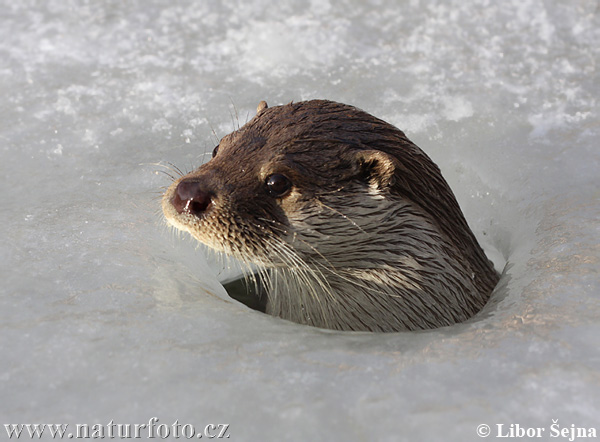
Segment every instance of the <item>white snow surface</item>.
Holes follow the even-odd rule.
[[[342,0],[147,1],[1,0],[0,5],[0,344],[0,440],[6,423],[123,424],[142,424],[159,417],[159,424],[193,424],[198,431],[208,424],[229,423],[230,441],[327,440],[331,441],[478,440],[477,425],[489,424],[493,440],[499,424],[546,428],[543,440],[549,440],[551,424],[600,429],[600,250],[600,112],[600,9],[596,0],[456,0],[444,1]],[[320,97],[352,104],[398,126],[436,161],[455,193],[474,232],[503,275],[487,309],[469,323],[425,332],[382,334],[333,332],[297,325],[256,312],[228,298],[219,282],[232,273],[202,247],[167,228],[160,212],[160,194],[171,180],[160,172],[168,162],[188,171],[203,163],[219,138],[250,118],[262,99],[271,105]]]

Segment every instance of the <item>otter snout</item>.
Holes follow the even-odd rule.
[[[210,208],[212,201],[210,192],[205,189],[203,184],[197,181],[187,180],[182,180],[176,187],[172,200],[172,205],[179,214],[188,213],[199,217],[204,215]]]

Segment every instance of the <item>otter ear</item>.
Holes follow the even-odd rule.
[[[268,106],[267,102],[263,100],[263,101],[260,102],[257,107],[257,115],[261,113],[264,110],[268,108]]]
[[[384,152],[376,150],[359,151],[356,155],[356,163],[358,167],[358,173],[360,178],[376,188],[381,189],[391,187],[395,181],[395,172],[397,168],[396,161],[392,156]]]

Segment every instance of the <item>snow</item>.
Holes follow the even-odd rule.
[[[555,419],[560,427],[600,428],[599,229],[600,115],[599,110],[600,15],[595,1],[519,0],[418,1],[364,0],[293,2],[242,1],[3,2],[0,17],[0,225],[0,349],[0,423],[142,424],[157,416],[163,424],[193,424],[198,431],[208,424],[229,423],[230,440],[478,440],[477,425],[488,424],[495,437],[498,424],[545,428],[546,438]],[[170,181],[157,162],[190,171],[207,159],[218,139],[251,117],[261,99],[272,105],[313,98],[325,98],[353,104],[400,127],[437,162],[454,191],[473,230],[503,275],[490,305],[472,322],[438,330],[397,334],[338,333],[295,325],[251,310],[228,298],[219,282],[231,276],[218,259],[185,236],[171,233],[161,218],[159,197]]]

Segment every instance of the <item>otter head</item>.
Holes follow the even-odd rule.
[[[175,227],[188,232],[198,240],[211,248],[257,264],[268,266],[290,266],[278,249],[299,236],[306,236],[307,216],[323,211],[330,215],[334,209],[322,206],[330,196],[362,187],[365,192],[381,191],[386,192],[394,183],[395,160],[392,156],[364,145],[352,131],[370,130],[360,118],[364,114],[352,107],[325,101],[312,101],[270,108],[263,102],[259,105],[257,116],[240,129],[224,137],[213,151],[211,160],[196,170],[176,180],[165,193],[162,205],[167,220]],[[360,228],[349,232],[353,235],[362,232]],[[350,218],[342,218],[347,225]],[[357,219],[356,226],[363,221]]]
[[[354,107],[324,100],[314,100],[270,108],[262,101],[255,117],[243,127],[223,138],[213,152],[213,158],[196,170],[176,180],[163,195],[163,212],[170,223],[215,250],[273,271],[268,278],[271,283],[277,273],[295,279],[295,293],[269,294],[269,303],[282,305],[270,311],[285,317],[284,311],[294,311],[287,318],[330,328],[391,330],[432,327],[463,320],[483,305],[497,278],[467,225],[452,193],[435,164],[398,129]],[[401,314],[393,311],[391,317],[382,321],[395,321],[397,325],[379,326],[375,317],[357,324],[348,318],[356,315],[343,303],[372,302],[381,311],[409,308],[393,298],[414,299],[423,310],[433,303],[433,290],[446,290],[444,278],[453,281],[463,278],[459,303],[473,291],[481,289],[483,294],[463,309],[471,313],[444,313],[444,308],[437,307],[423,319],[412,321],[410,312]],[[347,301],[359,293],[382,293],[375,300]],[[309,311],[314,303],[314,311],[301,318],[299,311]],[[439,275],[451,267],[449,278]],[[332,305],[323,307],[325,297]],[[380,300],[387,296],[392,305]],[[321,286],[319,294],[311,285]],[[300,293],[312,291],[308,298]]]

